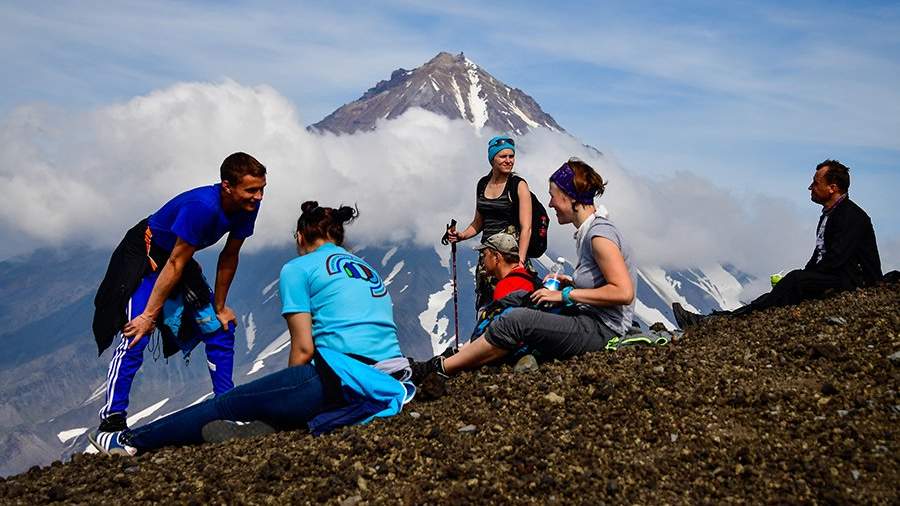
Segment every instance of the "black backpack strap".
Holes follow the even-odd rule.
[[[479,179],[476,188],[476,199],[483,197],[486,187],[490,179],[490,174],[489,174]]]
[[[507,191],[509,191],[510,198],[512,202],[516,205],[516,211],[518,214],[518,184],[522,181],[526,181],[521,177],[512,173],[508,179],[507,184]]]

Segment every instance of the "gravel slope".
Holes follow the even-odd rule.
[[[888,358],[900,350],[900,285],[891,285],[742,318],[714,320],[690,332],[667,348],[636,348],[593,354],[563,363],[544,364],[535,372],[514,374],[509,367],[489,368],[453,379],[444,399],[412,403],[400,416],[316,438],[300,433],[282,433],[257,439],[161,451],[133,459],[80,455],[71,462],[55,464],[0,481],[0,504],[31,504],[51,502],[96,503],[108,500],[135,503],[332,503],[336,504],[611,503],[667,504],[692,503],[899,503],[900,461],[897,433],[900,428],[900,358]]]

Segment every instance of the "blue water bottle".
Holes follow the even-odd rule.
[[[563,271],[565,260],[563,257],[558,257],[556,261],[551,268],[548,276],[544,282],[544,288],[551,290],[559,291],[561,284],[559,278],[559,274]]]

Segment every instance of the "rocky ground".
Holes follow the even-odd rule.
[[[530,373],[513,373],[509,367],[489,368],[451,380],[447,397],[431,402],[414,402],[399,416],[317,438],[297,432],[214,445],[165,450],[131,459],[84,455],[0,481],[0,504],[132,502],[136,503],[331,503],[335,504],[612,503],[656,504],[701,503],[778,503],[897,504],[900,499],[900,456],[896,433],[900,430],[900,284],[746,317],[709,321],[666,348],[633,348],[591,355],[563,363],[549,363]]]

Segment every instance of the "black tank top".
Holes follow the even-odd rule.
[[[513,192],[517,191],[518,183],[523,179],[515,175],[510,175],[502,192],[496,199],[490,199],[485,197],[484,193],[491,176],[489,173],[478,181],[476,199],[476,208],[483,220],[481,242],[485,243],[491,235],[501,232],[509,232],[509,227],[513,227],[516,236],[518,236],[519,224],[518,216],[517,199]]]

